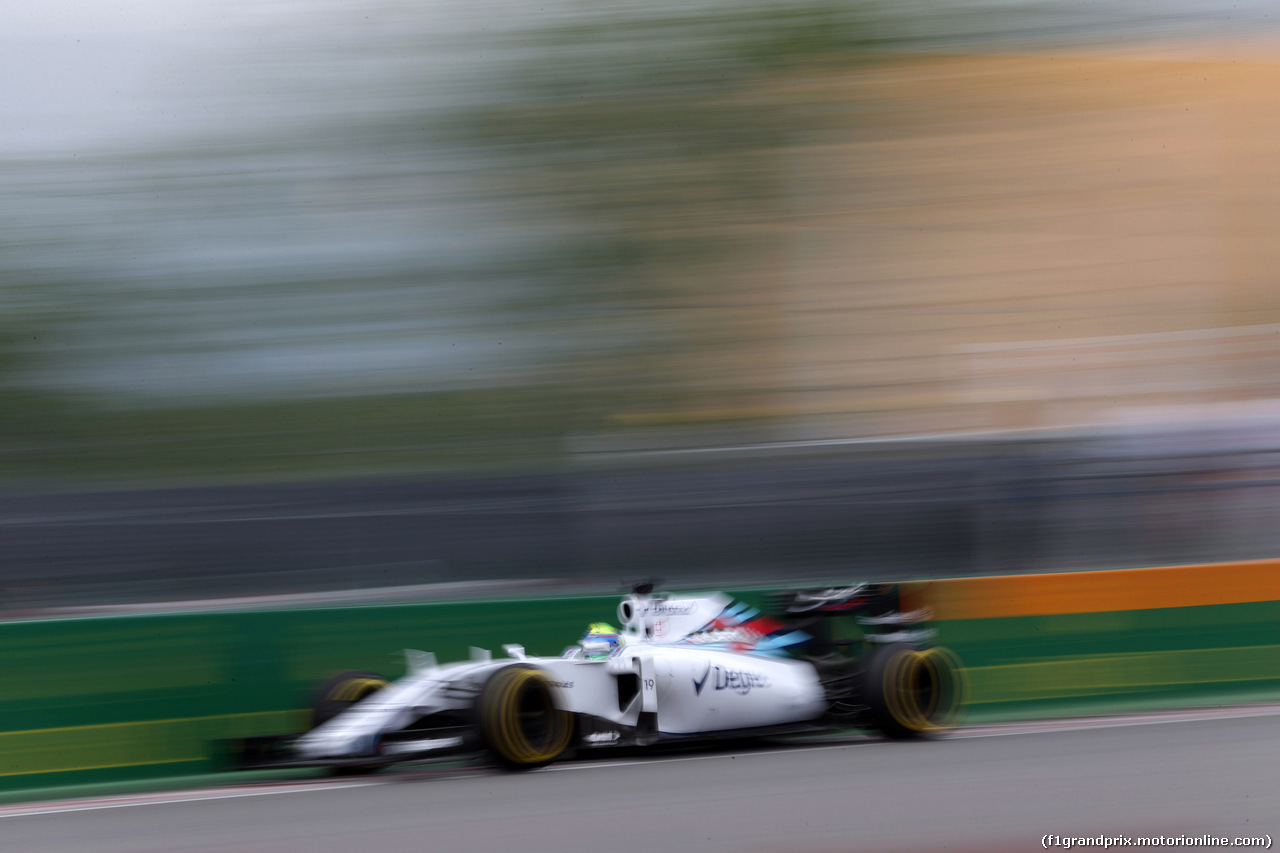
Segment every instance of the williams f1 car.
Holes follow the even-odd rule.
[[[692,598],[653,595],[652,584],[640,584],[617,607],[621,629],[595,622],[581,641],[556,658],[532,657],[521,646],[507,645],[501,658],[475,648],[469,661],[438,665],[431,654],[407,650],[408,675],[393,683],[369,672],[343,672],[322,685],[312,708],[314,728],[301,735],[249,739],[239,745],[239,767],[327,766],[352,772],[461,754],[485,755],[509,769],[530,769],[598,747],[642,747],[673,740],[751,737],[855,728],[874,730],[894,739],[940,731],[953,725],[965,702],[964,670],[951,652],[925,643],[934,633],[923,624],[927,612],[901,613],[896,587],[864,585],[788,592],[777,597],[775,615],[767,615],[720,593]]]

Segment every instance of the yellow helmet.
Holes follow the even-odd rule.
[[[590,623],[581,643],[584,657],[591,659],[603,659],[608,657],[622,644],[616,628],[607,623],[601,622]]]

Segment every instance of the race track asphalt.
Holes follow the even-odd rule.
[[[2,849],[32,853],[378,853],[382,851],[597,851],[604,853],[839,851],[1017,851],[1041,849],[1042,836],[1271,836],[1280,830],[1280,714],[1252,717],[1163,721],[1056,730],[1038,727],[968,730],[944,739],[909,743],[866,740],[798,747],[577,762],[515,776],[486,770],[408,771],[355,780],[331,780],[195,792],[169,801],[123,800],[0,810]]]

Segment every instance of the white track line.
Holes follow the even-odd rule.
[[[780,755],[789,755],[806,752],[839,749],[854,746],[863,747],[887,744],[892,741],[873,739],[858,739],[852,738],[847,741],[809,745],[800,745],[771,750],[754,750],[738,752],[718,752],[698,755],[661,757],[641,757],[611,762],[588,760],[577,763],[556,764],[543,768],[538,772],[585,770],[614,767],[643,766],[659,764],[711,760],[729,758]]]
[[[342,789],[382,784],[379,780],[354,782],[319,784],[296,784],[258,789],[204,789],[191,791],[141,795],[126,795],[118,797],[39,803],[0,807],[0,819],[6,818],[123,808],[171,803],[182,803]]]
[[[964,728],[938,736],[939,740],[952,740],[1068,732],[1170,723],[1280,716],[1280,703],[1261,706],[1245,706],[1217,709],[1193,709],[1124,716],[1049,720],[1014,724],[997,724]],[[793,754],[803,752],[890,744],[894,741],[865,737],[852,736],[841,740],[808,745],[798,745],[781,749],[666,757],[640,757],[615,762],[587,761],[578,763],[550,765],[542,771],[588,770],[598,767],[617,767],[718,759],[730,756],[748,758],[754,756]]]
[[[1280,715],[1280,705],[1269,704],[1260,706],[1245,706],[1216,709],[1191,709],[1180,711],[1158,712],[1137,715],[1050,720],[1037,722],[1013,724],[998,724],[960,729],[944,735],[944,739],[958,739],[977,738],[1114,728],[1209,720],[1240,719]]]

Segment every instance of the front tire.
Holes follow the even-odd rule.
[[[499,764],[511,770],[525,770],[543,766],[559,758],[570,747],[574,728],[573,715],[558,706],[555,690],[541,670],[526,664],[516,664],[498,670],[491,675],[482,690],[476,705],[480,732],[485,748]]]
[[[322,684],[314,696],[311,708],[311,729],[315,728],[332,719],[367,697],[386,687],[389,683],[383,676],[363,671],[346,671],[334,675]],[[380,763],[343,765],[332,768],[333,774],[341,776],[365,775],[379,769]]]
[[[315,728],[332,719],[368,696],[386,687],[389,682],[383,677],[374,673],[359,671],[345,671],[337,674],[328,679],[318,688],[311,706],[311,728]]]

